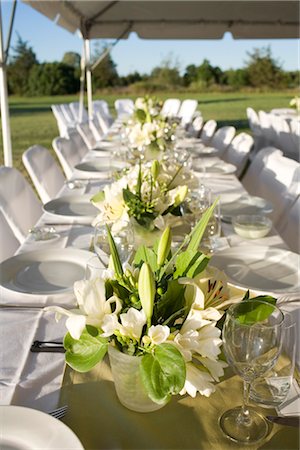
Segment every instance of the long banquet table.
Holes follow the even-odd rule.
[[[1,288],[0,329],[1,336],[0,401],[1,405],[15,405],[24,406],[44,411],[48,411],[62,404],[69,404],[69,409],[63,421],[76,433],[86,449],[216,449],[243,448],[223,436],[218,425],[218,419],[222,412],[229,408],[240,404],[242,397],[242,380],[227,370],[224,378],[217,386],[216,392],[208,398],[199,395],[194,399],[187,396],[173,398],[169,404],[157,412],[142,414],[129,411],[119,403],[116,396],[109,366],[106,359],[90,372],[85,374],[76,373],[65,366],[63,353],[33,353],[29,351],[33,340],[62,341],[65,332],[64,319],[56,323],[53,313],[44,311],[43,305],[58,304],[71,308],[76,303],[72,294],[57,298],[47,295],[39,296],[21,295]],[[68,247],[90,250],[93,228],[88,224],[75,224],[71,222],[55,226],[60,237],[54,241],[36,242],[29,236],[18,252],[53,248],[63,250]],[[297,429],[273,424],[266,440],[254,446],[244,446],[250,449],[297,449]],[[230,192],[243,190],[242,185],[234,175],[205,178],[205,182],[216,193],[224,192],[224,185]],[[238,236],[234,232],[231,224],[223,223],[221,244],[226,247],[239,247],[242,253],[249,241]],[[286,249],[285,244],[273,229],[268,236],[251,242],[254,246],[265,246]],[[72,191],[65,185],[59,195],[78,194],[91,194],[97,191],[105,182],[94,180],[80,190]],[[299,315],[300,301],[295,301],[295,296],[285,305]],[[45,212],[37,225],[53,222],[53,216]],[[260,409],[264,414],[277,412]]]

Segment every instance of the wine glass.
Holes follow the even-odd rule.
[[[102,223],[97,223],[94,229],[94,248],[95,252],[98,256],[103,265],[107,268],[109,265],[110,249],[106,224]],[[111,232],[117,248],[121,262],[122,263],[128,262],[132,253],[133,249],[133,231],[130,223],[126,228],[117,232]]]
[[[220,426],[225,435],[237,443],[250,444],[260,441],[268,435],[268,425],[264,417],[248,405],[250,383],[265,373],[274,366],[281,350],[283,314],[276,306],[259,299],[253,299],[243,301],[230,307],[227,312],[223,330],[223,347],[227,361],[241,377],[244,383],[244,396],[242,406],[226,411],[220,418]]]

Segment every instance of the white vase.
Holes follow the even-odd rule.
[[[160,238],[163,231],[159,229],[155,228],[152,230],[150,230],[140,225],[136,220],[132,218],[131,223],[133,228],[134,240],[134,248],[137,249],[140,245],[144,245],[147,247],[153,247],[154,244],[156,240]]]
[[[157,403],[152,401],[149,397],[142,383],[140,375],[140,371],[141,357],[137,356],[131,356],[121,352],[110,344],[108,350],[109,359],[115,386],[116,392],[120,402],[127,408],[133,411],[140,412],[150,412],[155,411],[163,407],[166,403]]]

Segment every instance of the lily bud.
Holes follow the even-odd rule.
[[[154,301],[155,295],[155,282],[153,273],[149,264],[144,262],[142,266],[139,274],[138,285],[138,291],[141,303],[146,316],[148,325],[151,324],[151,319],[153,312]]]
[[[179,205],[183,202],[186,197],[188,193],[188,187],[185,185],[181,186],[180,185],[175,196],[174,205],[175,207]]]
[[[161,237],[158,245],[157,256],[157,263],[159,267],[163,265],[170,251],[171,245],[171,238],[172,240],[171,230],[169,226],[164,230],[164,231]]]
[[[157,177],[159,173],[159,168],[160,166],[158,160],[154,160],[152,163],[151,169],[151,173],[154,181],[156,181]]]

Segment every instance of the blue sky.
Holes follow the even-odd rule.
[[[298,39],[288,40],[234,40],[228,32],[222,40],[142,40],[132,33],[129,39],[120,41],[113,49],[111,55],[116,64],[119,75],[125,75],[131,72],[149,73],[155,67],[161,64],[163,60],[170,59],[173,63],[177,62],[182,72],[188,64],[200,65],[205,57],[212,65],[218,66],[223,70],[243,67],[247,58],[247,52],[251,52],[255,48],[270,46],[273,57],[279,61],[284,70],[299,70],[299,43]],[[72,51],[81,53],[81,41],[77,34],[71,34],[55,24],[29,6],[18,1],[12,39],[12,47],[16,41],[18,32],[22,39],[28,42],[33,49],[39,61],[60,61],[66,51]],[[1,0],[4,41],[5,43],[12,4],[10,0]]]

